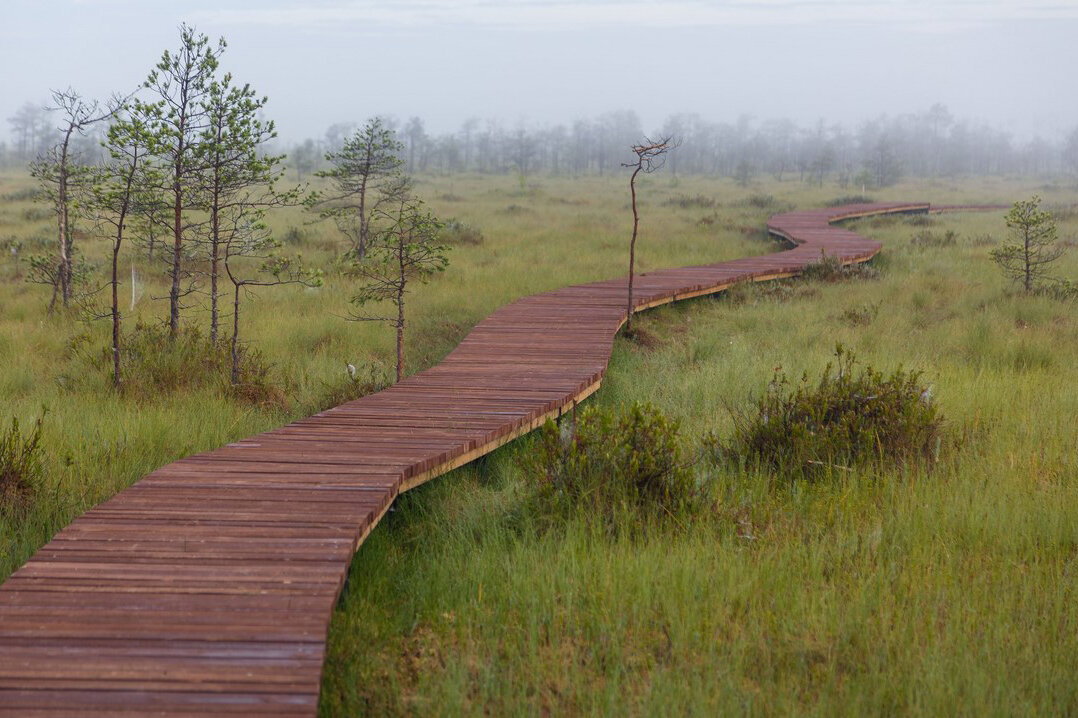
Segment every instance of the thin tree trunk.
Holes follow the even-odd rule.
[[[626,328],[627,332],[631,332],[631,323],[634,305],[633,304],[633,285],[635,258],[635,243],[637,238],[639,218],[636,197],[635,184],[635,180],[641,169],[639,165],[634,171],[631,177],[630,184],[632,202],[633,222],[633,231],[630,246],[630,255],[628,285],[627,312],[626,317]]]
[[[396,374],[396,381],[400,382],[403,378],[404,358],[403,354],[404,322],[404,296],[406,281],[404,262],[404,243],[402,234],[398,252],[399,268],[400,272],[397,293],[398,316],[396,326],[396,349],[397,353]]]
[[[58,275],[57,280],[60,285],[60,291],[63,306],[68,307],[70,296],[70,286],[72,274],[70,251],[70,235],[68,205],[68,153],[70,136],[74,128],[69,125],[62,144],[58,180],[57,212],[58,218],[58,239],[60,258]]]
[[[240,303],[240,295],[241,285],[234,283],[234,296],[233,329],[231,343],[231,383],[236,386],[239,382],[239,356],[238,347],[239,325]]]
[[[368,231],[368,220],[365,209],[365,201],[367,178],[365,175],[360,185],[359,200],[359,218],[360,222],[359,243],[357,250],[357,258],[362,260],[365,256]],[[370,163],[368,160],[368,168]]]
[[[210,339],[211,343],[216,345],[218,340],[219,314],[218,284],[219,264],[219,215],[217,194],[215,190],[212,218],[211,259],[210,287],[211,295],[211,320]]]
[[[122,239],[124,215],[121,214],[116,240],[113,246],[112,259],[112,342],[113,368],[113,386],[118,389],[120,385],[120,367],[121,353],[120,342],[121,319],[119,311],[118,288],[118,260]]]
[[[170,304],[169,331],[170,339],[174,339],[179,332],[180,298],[180,287],[182,264],[182,231],[183,189],[182,183],[183,169],[183,153],[186,149],[183,142],[184,125],[182,121],[179,127],[180,138],[177,144],[173,178],[173,237],[172,282],[170,292]]]
[[[1029,230],[1024,231],[1024,260],[1025,268],[1024,285],[1026,294],[1032,292],[1032,273]]]

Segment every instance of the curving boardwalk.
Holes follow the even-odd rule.
[[[0,587],[0,714],[21,716],[124,715],[315,715],[328,624],[352,556],[398,494],[484,454],[560,414],[598,388],[624,315],[625,278],[569,287],[520,299],[484,319],[443,362],[386,390],[268,432],[164,466],[69,524]],[[634,288],[637,310],[722,290],[736,283],[792,276],[825,252],[849,263],[868,261],[882,245],[831,225],[835,221],[873,214],[929,211],[928,204],[866,204],[788,213],[772,217],[767,230],[795,245],[788,252],[638,275]]]

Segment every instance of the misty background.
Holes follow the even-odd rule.
[[[1067,168],[1067,141],[1078,124],[1078,94],[1072,90],[1078,59],[1078,3],[1010,0],[701,2],[488,0],[191,1],[182,4],[136,0],[6,0],[0,32],[0,61],[5,68],[0,95],[1,138],[8,160],[32,156],[47,139],[48,122],[31,116],[48,102],[49,89],[71,87],[98,99],[137,87],[164,49],[174,47],[180,22],[230,42],[222,66],[269,98],[268,111],[299,175],[316,168],[321,154],[343,140],[351,127],[376,114],[390,118],[408,147],[410,169],[452,171],[510,166],[519,171],[605,171],[621,158],[607,147],[636,141],[641,133],[674,132],[682,138],[682,170],[721,173],[779,171],[881,174],[892,158],[906,172],[1048,172]],[[573,146],[588,157],[568,157]]]

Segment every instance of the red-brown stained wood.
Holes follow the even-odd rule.
[[[328,623],[353,553],[400,492],[478,456],[572,407],[602,381],[616,333],[624,320],[625,278],[568,287],[517,300],[484,319],[443,362],[386,390],[282,427],[164,466],[69,524],[0,587],[0,716],[139,715],[316,715]],[[825,252],[847,263],[865,261],[879,252],[880,244],[831,225],[835,221],[874,214],[929,211],[928,204],[867,204],[786,213],[770,219],[767,230],[795,247],[773,255],[641,274],[633,285],[638,309],[722,289],[741,281],[759,281],[797,273]]]

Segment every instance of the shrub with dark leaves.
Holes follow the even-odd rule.
[[[583,409],[574,421],[564,420],[560,427],[550,420],[543,427],[538,445],[531,459],[530,471],[541,482],[541,494],[555,507],[572,511],[577,510],[610,520],[625,510],[671,515],[686,505],[697,493],[693,467],[686,461],[678,423],[651,406],[638,404],[621,413],[594,407]]]
[[[713,441],[720,457],[742,465],[758,466],[792,477],[810,477],[866,465],[878,466],[914,461],[935,462],[942,434],[942,419],[927,387],[923,384],[921,373],[900,368],[887,376],[870,366],[860,367],[854,356],[840,345],[818,381],[811,384],[807,374],[794,384],[778,369],[766,392],[748,412],[734,414],[734,434],[729,442]]]

